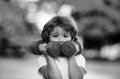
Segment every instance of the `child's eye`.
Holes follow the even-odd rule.
[[[53,35],[53,37],[58,37],[58,35]]]
[[[69,35],[64,35],[64,37],[69,37]]]

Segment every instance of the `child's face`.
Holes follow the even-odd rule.
[[[64,43],[66,41],[70,41],[72,39],[70,33],[65,31],[63,28],[58,26],[59,27],[55,27],[51,33],[50,36],[50,41],[55,41],[60,42],[60,44]]]

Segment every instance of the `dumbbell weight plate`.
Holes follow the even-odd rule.
[[[37,40],[39,41],[34,41],[30,47],[30,50],[33,54],[37,55],[41,55],[42,53],[43,52],[39,50],[39,45],[45,43],[41,40]]]
[[[76,49],[74,43],[71,41],[67,41],[63,43],[61,47],[62,53],[67,57],[69,57],[73,55],[76,51]]]
[[[61,52],[60,51],[60,44],[57,42],[50,42],[48,45],[46,50],[49,56],[54,57],[58,57],[59,56]]]

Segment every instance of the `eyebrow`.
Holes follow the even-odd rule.
[[[56,32],[51,32],[51,34],[59,34]]]
[[[64,32],[64,34],[70,34],[70,32]]]

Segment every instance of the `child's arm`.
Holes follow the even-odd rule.
[[[69,79],[83,79],[84,75],[85,72],[83,68],[77,65],[75,58],[75,53],[74,55],[68,58],[68,67]],[[80,52],[79,51],[79,45],[75,44],[76,48],[76,53]]]
[[[68,67],[69,79],[83,79],[84,75],[84,73],[85,73],[83,68],[77,65],[76,61],[75,60],[74,56],[73,56],[69,58],[68,59]]]
[[[55,58],[52,57],[48,55],[46,51],[44,51],[45,49],[46,45],[45,47],[45,44],[42,45],[38,47],[41,49],[43,49],[41,50],[45,52],[43,52],[43,53],[46,59],[47,63],[47,65],[40,68],[40,72],[46,77],[44,78],[51,79],[61,79],[61,75],[57,65],[55,61]]]
[[[46,57],[47,65],[44,66],[39,69],[41,70],[39,70],[43,75],[46,79],[62,79],[61,76],[60,72],[55,62],[54,58],[53,58],[49,56]]]
[[[47,56],[47,64],[48,62],[47,67],[48,71],[47,69],[48,75],[48,77],[51,79],[61,79],[61,74],[56,63],[55,64],[55,59],[49,56]]]

